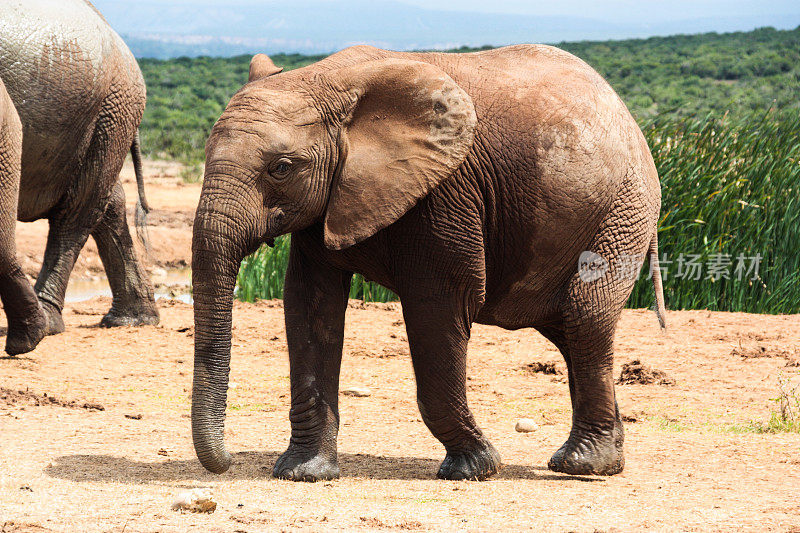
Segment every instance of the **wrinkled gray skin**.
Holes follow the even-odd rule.
[[[206,144],[205,180],[193,230],[193,281],[195,304],[195,356],[192,418],[194,444],[201,463],[212,472],[225,472],[232,460],[222,441],[231,347],[231,307],[236,274],[242,257],[280,234],[293,234],[284,297],[291,384],[291,438],[287,451],[275,462],[274,476],[309,481],[337,477],[338,390],[345,312],[353,271],[393,289],[401,299],[415,375],[420,416],[448,452],[437,476],[448,479],[483,479],[497,472],[501,459],[478,426],[468,406],[466,394],[466,349],[473,321],[513,329],[534,327],[557,346],[567,362],[574,420],[569,437],[548,463],[552,470],[573,474],[614,474],[623,470],[623,428],[616,402],[613,375],[613,338],[617,320],[635,282],[624,270],[647,255],[656,260],[660,188],[656,169],[643,135],[622,101],[595,71],[572,55],[548,46],[522,45],[471,54],[401,53],[355,46],[308,67],[280,74],[263,54],[252,58],[250,82],[234,95]],[[659,314],[663,318],[663,301],[658,268],[652,269]]]
[[[14,106],[0,79],[0,296],[8,323],[8,330],[6,338],[6,352],[12,355],[28,352],[35,347],[44,335],[46,319],[34,291],[23,272],[16,258],[15,227],[21,168],[22,138],[22,126]]]
[[[61,315],[68,279],[78,255],[90,235],[94,237],[113,292],[113,307],[100,323],[105,326],[152,324],[159,322],[152,288],[134,251],[126,219],[124,193],[118,177],[126,154],[132,152],[142,192],[137,130],[144,110],[146,97],[143,79],[137,63],[125,44],[90,3],[83,0],[4,0],[0,5],[0,74],[16,107],[23,126],[22,172],[17,219],[25,222],[45,218],[49,219],[49,232],[43,265],[34,288],[47,317],[46,334],[60,333],[64,327]]]

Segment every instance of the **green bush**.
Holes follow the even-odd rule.
[[[244,259],[241,264],[236,287],[236,297],[241,300],[250,302],[260,299],[282,299],[284,280],[288,262],[290,243],[290,235],[276,238],[274,247],[263,245],[253,254]]]

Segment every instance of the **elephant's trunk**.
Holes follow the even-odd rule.
[[[230,365],[233,292],[240,262],[244,254],[242,228],[233,222],[236,218],[233,213],[217,213],[208,207],[212,203],[204,197],[199,206],[193,231],[192,283],[193,287],[195,327],[195,349],[192,403],[192,430],[194,446],[199,460],[206,469],[215,473],[223,473],[229,468],[232,459],[224,444],[224,425]]]

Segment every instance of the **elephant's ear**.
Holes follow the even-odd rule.
[[[364,240],[399,219],[422,198],[450,176],[464,161],[473,141],[476,117],[472,100],[448,75],[436,66],[423,62],[395,59],[380,59],[330,71],[323,76],[345,101],[340,159],[338,175],[332,184],[324,224],[324,241],[329,249],[343,249]]]
[[[251,60],[249,70],[249,82],[276,74],[282,72],[283,68],[281,67],[277,67],[267,55],[259,53],[255,55]]]

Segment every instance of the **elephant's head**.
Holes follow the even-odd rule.
[[[278,75],[272,61],[260,54],[251,62],[250,81],[232,99],[207,140],[204,183],[194,225],[192,266],[195,308],[195,363],[192,406],[193,438],[198,457],[209,471],[220,473],[228,469],[231,459],[222,441],[231,346],[231,314],[234,283],[243,256],[278,236],[322,222],[325,245],[331,249],[342,249],[362,241],[394,222],[452,173],[463,162],[472,143],[477,118],[470,98],[445,72],[428,63],[397,59],[379,59],[327,70],[314,66]]]

